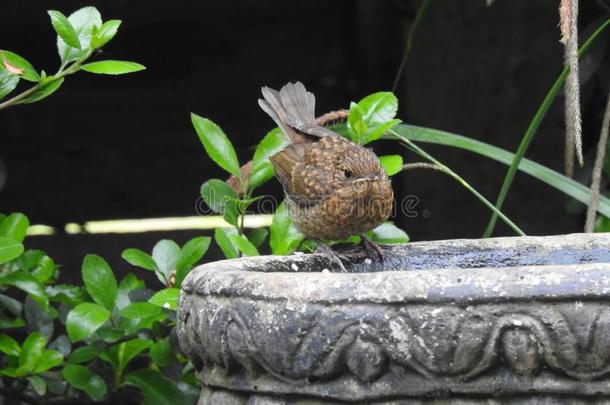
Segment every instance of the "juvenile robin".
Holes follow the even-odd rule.
[[[374,251],[382,258],[380,248],[365,237],[364,233],[383,223],[389,216],[392,208],[393,194],[391,184],[376,155],[370,150],[354,143],[327,128],[315,124],[315,96],[306,90],[301,82],[287,84],[278,91],[266,87],[262,88],[263,99],[259,99],[259,105],[276,123],[290,142],[288,146],[270,158],[277,177],[284,189],[288,211],[296,227],[306,236],[320,242],[319,246],[341,269],[346,270],[337,255],[323,241],[338,240],[360,234],[363,245],[369,252]]]

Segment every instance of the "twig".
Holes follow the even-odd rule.
[[[415,163],[411,163],[403,165],[401,170],[425,169],[430,169],[439,171],[443,171],[443,168],[437,165],[432,163],[421,162],[417,162]]]
[[[602,173],[608,139],[610,122],[610,93],[609,93],[604,115],[602,121],[602,125],[592,175],[592,181],[590,190],[590,198],[588,206],[584,231],[588,233],[593,232],[596,218],[596,213],[599,201],[601,177]]]
[[[564,55],[565,65],[570,69],[565,86],[565,122],[566,126],[565,145],[565,169],[567,177],[572,177],[574,172],[574,149],[580,166],[583,166],[582,141],[582,132],[580,102],[578,47],[578,0],[561,0],[559,11],[560,17],[560,25],[562,34],[561,41],[564,45]]]

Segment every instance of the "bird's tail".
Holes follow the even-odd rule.
[[[315,125],[315,97],[312,93],[307,91],[301,82],[289,83],[282,87],[279,92],[268,87],[261,88],[263,99],[258,100],[260,107],[274,120],[291,142],[296,143],[300,143],[305,141],[306,137],[294,128],[301,128],[305,126]]]

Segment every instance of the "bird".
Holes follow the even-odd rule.
[[[343,137],[330,129],[316,124],[315,119],[315,96],[300,82],[286,84],[278,91],[265,86],[261,90],[263,98],[258,100],[259,106],[269,115],[282,131],[289,143],[284,149],[269,158],[276,176],[283,187],[288,212],[297,229],[307,237],[318,242],[318,249],[325,254],[345,272],[345,268],[339,257],[328,245],[329,241],[341,240],[354,235],[360,236],[363,247],[370,253],[376,253],[379,259],[383,260],[381,248],[366,237],[365,233],[386,221],[392,211],[393,193],[391,183],[378,158],[374,152]]]

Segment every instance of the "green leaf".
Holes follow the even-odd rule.
[[[240,168],[236,153],[230,141],[220,127],[208,119],[205,119],[191,112],[191,117],[192,123],[209,157],[222,168],[231,174],[240,177]]]
[[[109,310],[114,308],[117,296],[118,288],[115,276],[107,262],[99,256],[90,254],[85,257],[82,266],[82,276],[86,290],[94,301]]]
[[[11,337],[5,334],[0,334],[0,351],[8,355],[13,356],[19,356],[21,350],[19,345],[17,341],[16,341]]]
[[[163,308],[174,310],[176,310],[178,302],[180,291],[178,288],[166,288],[155,293],[148,301],[150,303]]]
[[[79,390],[85,391],[92,400],[97,401],[103,399],[107,392],[107,387],[105,382],[101,376],[92,372],[87,367],[70,364],[63,368],[62,373],[65,380],[73,387]]]
[[[37,298],[40,303],[48,304],[48,297],[45,292],[43,286],[35,278],[30,275],[19,271],[17,271],[0,277],[0,285],[8,285],[13,286]],[[1,238],[0,240],[0,245],[1,247]],[[0,246],[0,252],[2,251]]]
[[[40,258],[35,268],[30,271],[30,274],[35,278],[42,284],[48,282],[55,273],[56,268],[53,260],[48,256],[43,254]],[[37,251],[41,253],[41,251]]]
[[[96,331],[96,335],[105,342],[111,343],[115,342],[126,335],[123,330],[119,328],[114,328],[107,326],[102,326]]]
[[[403,160],[402,156],[398,155],[387,155],[385,156],[379,156],[379,160],[382,166],[386,172],[388,176],[392,176],[402,170]]]
[[[91,43],[91,47],[95,49],[99,48],[103,46],[112,39],[116,34],[121,24],[121,20],[110,20],[103,23],[99,29],[95,30]]]
[[[21,376],[27,375],[33,372],[37,364],[41,358],[42,354],[48,340],[39,332],[35,332],[28,335],[23,344],[19,356],[19,366],[16,373]]]
[[[103,352],[101,358],[109,362],[113,367],[117,381],[121,380],[124,369],[132,360],[145,350],[151,347],[152,342],[148,340],[134,339],[110,347]]]
[[[52,301],[64,303],[75,306],[81,303],[87,299],[86,293],[83,288],[71,285],[59,284],[61,285],[56,285],[48,286],[46,291]]]
[[[119,284],[117,298],[116,302],[116,306],[119,310],[125,307],[131,303],[129,296],[129,292],[139,289],[144,289],[145,285],[143,281],[139,280],[136,276],[130,273],[131,274],[127,274]]]
[[[158,270],[154,260],[150,255],[138,249],[134,248],[125,249],[122,253],[122,258],[132,265],[135,266],[140,267],[147,270],[154,271]]]
[[[92,40],[92,37],[95,27],[102,27],[102,22],[101,15],[95,7],[85,7],[76,11],[69,16],[68,20],[78,37],[80,47],[78,48],[68,45],[59,35],[57,39],[57,48],[61,59],[64,64],[74,61],[89,51]]]
[[[27,217],[20,213],[12,213],[3,220],[0,224],[0,236],[12,238],[14,240],[18,242],[22,242],[25,238],[29,225],[29,221]]]
[[[215,228],[214,239],[215,241],[222,251],[227,259],[230,259],[239,257],[239,251],[237,247],[233,243],[230,237],[238,234],[236,228]]]
[[[278,255],[284,255],[293,252],[305,238],[303,234],[299,232],[292,222],[284,202],[283,201],[278,207],[273,216],[272,223],[270,227],[270,246],[273,254]]]
[[[125,384],[132,385],[138,387],[144,396],[144,405],[172,405],[186,403],[183,392],[179,389],[175,383],[163,376],[160,372],[150,369],[140,369],[128,374],[125,379]]]
[[[11,238],[5,237],[0,237],[0,264],[8,262],[16,258],[22,254],[24,250],[24,246],[20,243],[16,241]],[[2,282],[2,277],[0,277],[0,285]]]
[[[168,339],[163,339],[156,342],[151,346],[150,351],[150,357],[158,366],[162,367],[166,367],[172,364],[175,357],[172,349]]]
[[[120,316],[130,319],[141,319],[150,317],[155,316],[161,313],[162,309],[157,305],[146,302],[137,302],[131,304],[124,308],[119,312]]]
[[[371,230],[371,238],[373,242],[381,243],[386,244],[396,244],[405,243],[409,241],[409,237],[404,231],[397,227],[391,222],[386,222]]]
[[[0,50],[0,65],[4,66],[4,60],[13,66],[23,71],[18,77],[31,82],[37,82],[40,80],[40,76],[31,64],[24,58],[12,52],[5,50]]]
[[[257,228],[250,231],[247,235],[248,239],[256,248],[260,247],[268,235],[268,232],[266,228]]]
[[[66,324],[68,335],[73,342],[82,340],[92,335],[99,328],[110,319],[110,313],[107,309],[100,305],[91,303],[83,303],[78,305],[68,313]]]
[[[64,363],[64,356],[59,351],[53,350],[49,350],[45,349],[42,354],[33,371],[35,373],[41,373]]]
[[[394,119],[385,123],[369,129],[365,135],[365,139],[363,144],[369,143],[378,139],[391,129],[398,125],[402,121],[399,119]]]
[[[52,24],[56,32],[61,39],[68,45],[72,47],[80,49],[81,47],[78,37],[74,29],[68,20],[60,11],[54,10],[48,10],[48,13],[51,19]]]
[[[436,144],[467,150],[507,165],[511,164],[514,154],[498,147],[470,138],[435,129],[400,124],[394,130],[398,137],[392,135],[387,139],[394,139],[404,137],[412,141]],[[557,189],[586,205],[589,201],[590,195],[589,188],[549,168],[525,158],[520,161],[518,169]],[[600,195],[598,212],[610,218],[610,199]]]
[[[279,128],[275,128],[266,135],[257,146],[253,156],[249,182],[251,189],[253,189],[263,184],[272,178],[274,174],[273,168],[269,159],[272,156],[284,149],[289,143],[288,141]]]
[[[164,275],[167,280],[170,276],[176,269],[176,266],[181,255],[181,249],[174,241],[165,239],[158,242],[154,247],[152,253],[152,257],[160,273]]]
[[[238,197],[234,189],[224,181],[217,179],[211,179],[202,184],[201,189],[201,195],[206,204],[216,213],[224,214],[227,210],[227,206],[232,199],[237,199]]]
[[[44,396],[46,394],[47,390],[47,386],[45,381],[42,377],[34,375],[32,376],[27,377],[27,379],[30,384],[32,388],[36,393],[36,394],[40,396]]]
[[[82,71],[83,70],[91,73],[100,74],[116,75],[123,74],[131,73],[139,71],[146,69],[144,66],[138,63],[128,61],[108,60],[98,61],[85,64],[80,67]]]
[[[19,82],[20,78],[19,76],[5,69],[0,60],[0,100],[10,93],[15,89]]]
[[[231,235],[230,238],[234,245],[246,256],[259,256],[260,254],[257,249],[245,236],[241,235]]]
[[[72,352],[67,363],[72,364],[79,364],[88,362],[94,359],[100,354],[103,344],[99,344],[102,343],[98,341],[93,344],[85,346],[78,348]]]
[[[53,79],[44,84],[33,93],[28,96],[20,101],[15,104],[27,104],[36,102],[41,100],[49,96],[59,89],[63,82],[64,78],[58,79]]]
[[[398,107],[398,101],[395,95],[390,92],[380,92],[369,95],[358,102],[358,106],[363,113],[363,119],[369,127],[372,127],[384,124],[393,119],[396,115]]]
[[[352,102],[350,105],[347,124],[350,135],[352,141],[360,145],[362,145],[364,141],[364,137],[368,127],[364,120],[364,111],[360,108],[358,104]]]
[[[188,241],[181,249],[181,255],[176,266],[177,271],[175,285],[179,286],[184,278],[193,266],[201,259],[208,249],[211,241],[211,237],[197,237]]]

